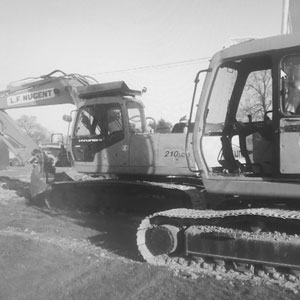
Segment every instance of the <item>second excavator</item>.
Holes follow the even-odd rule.
[[[200,270],[203,264],[211,263],[213,267],[221,265],[224,272],[234,269],[261,274],[267,274],[275,279],[290,280],[299,284],[300,270],[300,201],[300,114],[299,110],[300,96],[300,35],[289,35],[249,41],[223,49],[212,57],[209,68],[198,73],[196,79],[195,90],[202,74],[206,75],[197,110],[192,142],[197,172],[201,174],[203,189],[199,196],[205,210],[174,209],[155,213],[142,221],[137,233],[137,242],[141,255],[149,262],[155,264],[173,264],[183,260],[188,265],[198,260]],[[239,159],[234,153],[238,145],[241,156]],[[215,159],[211,159],[211,154],[215,154]]]
[[[198,191],[198,185],[193,182],[198,175],[191,171],[194,165],[194,160],[190,145],[185,150],[185,141],[191,144],[191,133],[186,134],[183,132],[163,133],[155,132],[155,119],[145,117],[144,105],[140,99],[143,91],[131,90],[124,81],[119,82],[99,83],[94,79],[76,74],[67,74],[61,71],[55,71],[46,75],[19,81],[9,85],[5,91],[0,92],[0,117],[2,121],[1,137],[14,153],[22,157],[24,161],[31,159],[34,164],[33,172],[31,178],[31,192],[33,197],[44,195],[59,198],[64,197],[66,192],[76,195],[93,190],[88,197],[89,201],[94,197],[99,198],[99,189],[109,188],[114,191],[117,183],[118,190],[132,191],[132,194],[144,193],[160,199],[165,198],[173,198],[169,207],[197,207],[197,201],[194,196]],[[11,108],[17,108],[48,105],[55,105],[69,103],[76,105],[72,114],[64,116],[64,120],[70,122],[68,135],[67,149],[63,149],[67,156],[73,168],[61,168],[59,164],[54,164],[45,151],[30,140],[15,123],[6,112]]]

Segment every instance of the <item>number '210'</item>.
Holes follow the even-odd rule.
[[[166,150],[164,156],[165,157],[185,157],[186,155],[186,153],[184,152],[180,152],[176,150],[177,151],[172,151]],[[189,152],[188,155],[189,157]]]

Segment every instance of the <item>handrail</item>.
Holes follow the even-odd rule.
[[[192,100],[189,117],[187,124],[187,128],[188,128],[186,135],[185,142],[185,151],[187,163],[188,167],[191,172],[198,172],[198,170],[192,168],[189,160],[188,143],[188,141],[189,129],[191,125],[191,121],[193,113],[195,99],[199,81],[199,77],[201,73],[211,72],[213,70],[211,68],[205,69],[204,69],[197,72],[194,82],[195,83],[194,88]]]

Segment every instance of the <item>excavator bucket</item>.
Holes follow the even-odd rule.
[[[47,183],[47,178],[46,174],[43,170],[42,166],[39,164],[37,164],[33,169],[31,175],[30,189],[31,195],[34,198],[41,194],[45,193],[49,188],[49,186]]]
[[[32,164],[33,168],[31,175],[30,191],[32,198],[36,198],[38,195],[43,194],[50,190],[53,183],[55,181],[56,169],[54,166],[54,162],[53,157],[50,156],[41,149],[35,149],[32,153],[32,158],[28,161]]]

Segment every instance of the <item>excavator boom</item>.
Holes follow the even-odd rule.
[[[0,138],[11,152],[15,155],[21,165],[29,163],[34,163],[35,167],[32,174],[31,189],[33,195],[39,194],[48,188],[48,176],[53,177],[56,169],[50,164],[54,164],[55,157],[48,151],[39,147],[17,124],[6,112],[10,109],[65,104],[69,103],[77,106],[80,101],[77,95],[77,88],[86,86],[97,81],[92,78],[83,76],[76,74],[67,74],[59,70],[55,70],[49,74],[37,77],[33,77],[10,83],[5,90],[0,91]],[[65,155],[67,150],[61,149]]]
[[[0,109],[4,110],[8,109],[38,106],[70,103],[76,105],[78,102],[76,91],[77,87],[89,85],[91,81],[80,75],[73,74],[69,75],[57,70],[52,72],[49,74],[38,77],[29,78],[14,82],[9,84],[6,90],[0,91]],[[58,73],[62,74],[59,76],[53,76]]]

